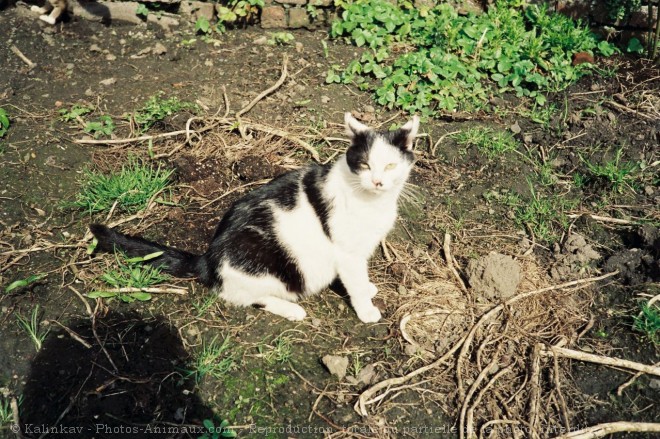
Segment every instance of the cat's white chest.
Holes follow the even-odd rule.
[[[392,228],[395,222],[397,214],[396,198],[389,196],[368,201],[348,195],[337,200],[333,207],[334,211],[331,218],[330,227],[333,243],[343,251],[366,258],[370,257],[376,247]]]

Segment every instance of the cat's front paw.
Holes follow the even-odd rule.
[[[285,314],[284,317],[291,321],[302,321],[307,316],[306,312],[303,308],[299,306],[294,304],[295,306],[290,307]]]
[[[56,19],[48,15],[41,15],[39,18],[43,21],[51,25],[55,25],[56,21]]]
[[[378,322],[381,318],[381,313],[379,309],[370,303],[369,306],[365,305],[356,310],[358,317],[362,322],[367,323],[373,323]]]
[[[378,292],[378,289],[376,285],[371,282],[369,282],[369,287],[367,290],[367,295],[370,299],[376,296]]]
[[[41,7],[34,5],[29,9],[33,12],[35,12],[39,14],[44,14],[47,12],[46,8]]]

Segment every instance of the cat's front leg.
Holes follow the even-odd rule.
[[[32,12],[35,12],[39,14],[44,14],[48,13],[51,9],[45,6],[43,7],[41,7],[34,5],[30,8]]]
[[[350,298],[353,308],[361,321],[367,323],[373,323],[379,321],[381,317],[381,313],[379,309],[374,306],[371,299],[377,292],[377,287],[369,281],[368,274],[368,265],[366,260],[358,257],[347,254],[343,254],[339,257],[338,264],[338,274]]]

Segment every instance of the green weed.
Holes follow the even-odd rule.
[[[558,111],[558,110],[555,104],[550,104],[546,106],[536,105],[536,104],[530,109],[521,111],[521,115],[529,118],[534,122],[543,126],[544,130],[549,128],[553,118]]]
[[[12,425],[14,420],[13,415],[13,411],[11,405],[11,399],[7,396],[0,396],[0,429],[5,426]],[[17,402],[18,402],[19,407],[22,401],[22,397],[19,397]]]
[[[17,280],[8,285],[5,289],[5,293],[9,293],[14,290],[19,288],[23,288],[45,277],[47,274],[40,274],[38,275],[31,275],[24,279]]]
[[[514,207],[515,219],[516,223],[520,226],[525,226],[529,228],[537,240],[545,242],[553,242],[557,240],[560,229],[564,229],[568,227],[568,218],[564,212],[568,208],[572,207],[572,202],[556,196],[545,196],[535,191],[530,183],[531,199],[528,201],[521,201]]]
[[[59,112],[60,116],[60,120],[65,122],[69,122],[73,120],[76,120],[82,116],[92,112],[94,109],[93,107],[76,104],[69,109],[60,109]]]
[[[195,25],[195,30],[197,33],[201,33],[207,35],[211,33],[212,32],[212,28],[208,18],[204,17],[205,16],[201,16],[196,20]]]
[[[189,371],[189,375],[194,375],[197,382],[199,382],[207,375],[221,380],[227,373],[236,368],[236,360],[232,351],[232,347],[228,338],[226,338],[219,344],[217,335],[209,342],[204,342],[202,350],[197,357],[194,363],[194,371]]]
[[[39,314],[39,305],[36,305],[32,311],[29,320],[20,314],[16,315],[18,325],[27,332],[30,338],[33,342],[37,352],[41,349],[44,340],[50,331],[49,329],[46,330],[40,329],[41,323],[41,318]]]
[[[260,346],[259,348],[263,357],[268,364],[285,363],[290,360],[292,353],[292,342],[291,337],[281,334],[272,341],[270,345],[264,346]]]
[[[145,4],[139,3],[136,10],[136,14],[137,16],[141,16],[145,18],[148,16],[149,12],[149,10]]]
[[[275,32],[270,34],[270,38],[266,41],[270,45],[287,45],[294,41],[295,37],[291,33],[287,32]]]
[[[258,15],[259,11],[265,4],[264,0],[228,0],[227,2],[223,2],[217,9],[218,19],[218,23],[216,26],[217,32],[224,32],[227,24],[231,25],[251,23],[255,20]]]
[[[6,134],[10,126],[10,121],[9,116],[5,109],[1,107],[0,108],[0,138],[4,137]]]
[[[90,213],[111,211],[116,202],[116,207],[128,212],[136,212],[146,207],[148,202],[159,193],[167,189],[173,171],[163,169],[142,163],[133,157],[118,173],[108,175],[85,169],[80,192],[72,205],[74,207],[84,209]]]
[[[196,317],[202,317],[211,307],[217,303],[219,297],[218,294],[212,292],[200,301],[192,301],[192,305],[197,312]]]
[[[175,97],[165,99],[159,94],[149,98],[143,107],[137,110],[133,113],[132,117],[142,133],[146,132],[149,129],[156,123],[182,110],[188,110],[197,111],[198,107],[193,103],[182,101]]]
[[[620,148],[615,154],[614,159],[607,161],[603,164],[595,164],[581,157],[582,161],[586,164],[589,171],[595,179],[598,179],[606,182],[614,192],[621,193],[627,187],[634,191],[633,184],[634,180],[633,173],[637,168],[637,164],[630,162],[621,163],[621,158],[624,148]]]
[[[170,276],[162,272],[161,268],[157,266],[145,265],[142,263],[163,255],[162,251],[143,256],[126,259],[123,263],[118,254],[115,254],[118,269],[107,272],[101,275],[101,279],[106,283],[117,290],[105,290],[95,291],[88,294],[89,298],[116,298],[126,303],[131,303],[136,300],[141,301],[147,301],[151,299],[151,294],[144,291],[133,291],[121,292],[120,288],[142,289],[162,283],[170,279]]]
[[[229,422],[226,420],[222,420],[216,427],[213,420],[209,419],[204,419],[203,424],[207,431],[203,435],[198,437],[197,439],[212,439],[229,438],[233,438],[237,437],[236,432],[229,428]]]
[[[645,338],[647,339],[655,345],[660,345],[660,308],[656,304],[649,306],[648,304],[644,304],[639,315],[634,318],[633,329],[644,334]]]
[[[326,76],[326,82],[354,83],[359,87],[373,90],[378,103],[389,108],[395,107],[429,116],[456,110],[470,111],[483,108],[491,95],[512,91],[520,97],[528,97],[541,106],[546,103],[546,92],[562,90],[594,68],[589,64],[571,65],[574,53],[597,51],[602,54],[614,52],[613,46],[604,41],[599,42],[587,26],[559,14],[551,13],[545,5],[530,5],[522,10],[519,1],[499,0],[483,14],[462,16],[450,5],[442,3],[432,7],[415,7],[409,1],[390,2],[383,0],[359,0],[354,2],[342,1],[337,4],[343,9],[339,20],[332,22],[331,37],[344,37],[357,46],[368,48],[359,59],[351,62],[342,69],[332,68]]]
[[[103,135],[108,136],[112,135],[116,127],[111,117],[106,115],[101,115],[97,121],[91,122],[87,122],[84,128],[84,132],[91,134],[96,139]]]
[[[519,144],[512,134],[505,131],[497,130],[487,127],[473,127],[452,136],[460,146],[476,146],[479,151],[491,159],[500,156],[509,151],[515,150]]]

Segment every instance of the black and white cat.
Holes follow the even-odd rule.
[[[302,320],[307,314],[297,302],[299,298],[318,293],[339,277],[360,320],[364,322],[378,322],[382,312],[371,302],[378,290],[368,277],[368,260],[378,245],[393,227],[397,214],[397,202],[413,165],[413,143],[420,123],[416,116],[395,132],[376,132],[345,113],[345,125],[352,142],[346,152],[332,165],[310,165],[283,175],[236,201],[221,219],[206,254],[197,255],[117,232],[102,225],[94,224],[89,228],[98,240],[97,249],[111,252],[116,247],[131,256],[138,256],[160,251],[165,253],[150,262],[177,276],[195,277],[208,286],[217,290],[221,298],[234,305],[259,307],[290,320]]]

